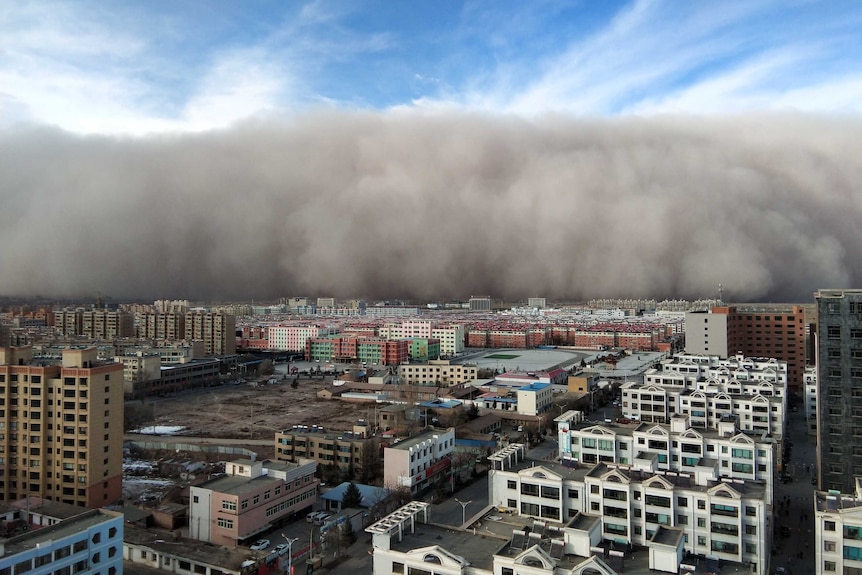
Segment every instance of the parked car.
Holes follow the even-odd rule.
[[[257,541],[252,545],[250,547],[251,550],[263,550],[268,548],[271,544],[270,540],[266,539],[262,539]]]
[[[280,544],[275,547],[273,551],[279,556],[281,556],[289,551],[289,546],[286,544]]]

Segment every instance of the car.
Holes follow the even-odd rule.
[[[249,547],[252,550],[265,550],[270,546],[271,542],[267,539],[262,539],[257,541]]]
[[[288,552],[289,548],[288,544],[279,544],[274,548],[273,552],[280,556]]]
[[[789,574],[786,568],[782,567],[777,567],[775,571],[775,575],[789,575]]]

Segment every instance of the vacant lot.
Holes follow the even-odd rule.
[[[275,432],[287,429],[294,425],[323,425],[334,430],[349,430],[357,419],[366,417],[368,406],[348,404],[340,401],[316,399],[316,392],[329,385],[329,380],[301,380],[295,390],[288,382],[254,387],[247,385],[234,385],[191,391],[183,394],[157,399],[153,402],[129,407],[146,418],[145,424],[153,425],[153,414],[157,425],[181,425],[189,428],[181,434],[193,436],[247,439],[272,439]]]

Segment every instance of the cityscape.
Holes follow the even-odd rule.
[[[380,0],[149,0],[8,2],[0,19],[0,563],[0,575],[626,575],[862,575],[862,113],[862,5],[852,0],[724,0],[717,2],[642,0],[411,3]]]
[[[444,566],[440,573],[514,573],[527,564],[537,573],[609,573],[808,572],[852,569],[862,513],[859,453],[856,390],[862,339],[862,290],[821,289],[807,303],[725,303],[718,285],[715,298],[690,301],[600,298],[577,304],[533,296],[514,303],[484,295],[443,302],[341,300],[333,297],[287,297],[264,303],[203,304],[181,299],[124,304],[99,296],[88,304],[7,303],[0,311],[0,371],[5,552],[13,565],[67,549],[103,556],[118,570],[208,571],[243,574],[295,569],[385,573],[428,572],[428,563]]]

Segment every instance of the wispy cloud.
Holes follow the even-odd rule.
[[[584,116],[644,115],[672,112],[704,114],[783,109],[862,112],[862,78],[854,55],[862,52],[862,12],[854,2],[816,3],[771,0],[683,3],[661,0],[598,3],[562,2],[524,2],[507,11],[467,2],[458,10],[423,4],[409,6],[372,0],[360,4],[338,0],[237,6],[229,2],[190,2],[177,6],[164,2],[120,4],[124,9],[109,9],[91,0],[61,0],[50,2],[9,4],[1,21],[0,98],[4,106],[0,127],[24,120],[52,124],[80,133],[206,130],[272,111],[298,113],[321,106],[350,109],[476,110],[529,117],[553,111]]]

